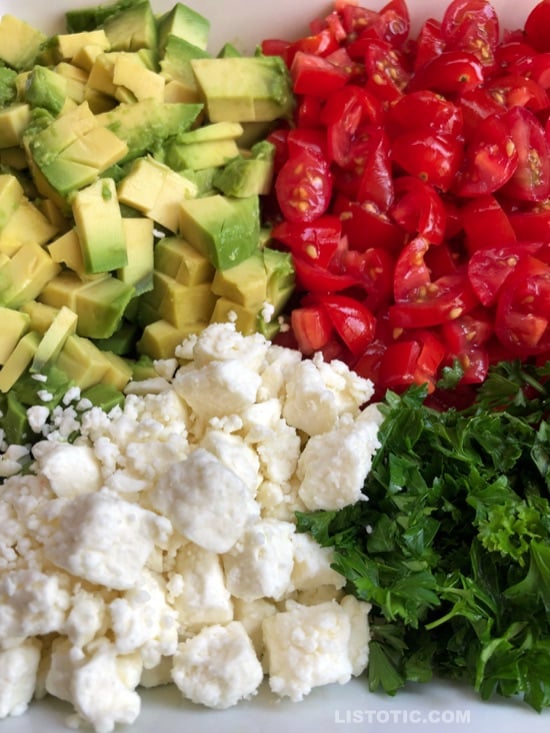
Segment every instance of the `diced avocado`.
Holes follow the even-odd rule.
[[[157,243],[154,253],[154,265],[156,270],[172,277],[178,282],[184,285],[194,285],[202,283],[211,282],[214,275],[214,268],[209,259],[199,252],[185,240],[179,237],[165,237]]]
[[[49,222],[35,204],[23,197],[17,207],[0,232],[0,252],[13,256],[23,245],[29,244],[42,245],[49,241],[57,232],[56,227]]]
[[[107,127],[128,144],[129,152],[124,160],[138,157],[154,150],[165,140],[189,128],[196,120],[202,109],[202,104],[185,104],[159,103],[154,100],[144,100],[133,104],[121,104],[114,108],[97,116],[97,122]]]
[[[65,14],[65,25],[69,33],[77,33],[85,31],[92,31],[103,25],[110,16],[117,13],[134,4],[136,0],[117,0],[116,2],[98,4],[87,7],[68,10]]]
[[[184,169],[178,172],[196,186],[197,192],[196,197],[202,197],[212,195],[219,192],[214,189],[213,182],[214,176],[218,169],[214,167],[197,170]]]
[[[216,195],[180,202],[180,235],[200,252],[207,256],[216,269],[225,269],[233,266],[250,256],[257,246],[260,228],[259,207],[259,200],[257,196],[238,199]]]
[[[15,82],[17,75],[16,71],[7,67],[3,66],[0,69],[0,107],[5,107],[16,101],[16,87]]]
[[[94,339],[94,342],[102,351],[109,352],[122,356],[132,353],[138,336],[138,330],[137,325],[128,321],[124,321],[110,337],[103,339]]]
[[[132,379],[136,381],[140,381],[152,378],[159,376],[155,368],[153,359],[149,356],[145,354],[141,354],[132,364],[133,373],[132,374]]]
[[[132,368],[128,361],[114,353],[104,350],[103,355],[107,363],[107,367],[102,377],[101,386],[110,387],[120,392],[125,387],[132,377]]]
[[[243,128],[241,124],[237,122],[225,122],[206,124],[191,130],[178,134],[177,141],[181,143],[195,143],[217,141],[229,139],[237,139],[243,133]]]
[[[0,369],[0,392],[5,393],[9,391],[28,367],[31,362],[38,347],[40,339],[40,335],[33,331],[30,331],[21,338],[4,364]]]
[[[29,318],[29,330],[35,331],[40,334],[44,334],[50,326],[59,311],[59,308],[34,300],[26,301],[19,310]]]
[[[81,244],[85,270],[90,273],[108,272],[126,266],[128,262],[126,243],[119,203],[117,197],[115,184],[112,179],[103,178],[88,187],[76,192],[72,200],[72,209],[79,240]]]
[[[168,146],[166,157],[168,165],[178,171],[187,169],[196,170],[208,169],[222,166],[239,154],[238,146],[233,138],[208,141],[185,143],[175,140]]]
[[[273,178],[274,166],[274,145],[267,141],[263,141],[253,146],[249,155],[241,154],[231,160],[221,169],[216,174],[213,181],[214,186],[227,196],[242,197],[240,196],[263,195],[270,193]]]
[[[212,314],[210,322],[215,323],[234,322],[238,330],[245,335],[250,335],[258,330],[258,307],[247,307],[223,297],[217,299],[215,307]]]
[[[3,14],[0,18],[0,59],[6,64],[17,70],[27,69],[31,67],[39,52],[40,48],[46,37],[43,33],[22,20],[10,14]]]
[[[32,107],[43,107],[56,116],[61,112],[65,103],[67,96],[67,84],[65,78],[49,68],[44,66],[36,65],[28,76],[25,85],[25,99]]]
[[[118,196],[121,203],[132,207],[153,220],[170,231],[176,232],[179,222],[179,205],[181,200],[193,197],[197,194],[196,186],[184,176],[179,174],[166,165],[150,157],[144,157],[135,161],[127,175],[118,184]]]
[[[163,51],[170,36],[181,38],[202,49],[207,49],[210,27],[210,21],[205,17],[196,11],[180,2],[176,2],[172,8],[161,16],[158,21],[158,46]]]
[[[76,312],[78,316],[77,330],[79,335],[91,338],[108,338],[114,333],[120,324],[126,308],[128,304],[134,295],[133,287],[124,283],[111,275],[91,282],[76,292]]]
[[[103,28],[96,28],[98,29],[72,33],[58,34],[53,39],[53,46],[55,50],[55,55],[58,61],[63,60],[72,60],[84,48],[91,45],[97,46],[106,51],[110,49],[110,43]]]
[[[26,135],[29,139],[27,143],[29,150],[38,167],[43,168],[56,159],[63,150],[96,127],[98,123],[88,104],[84,102],[72,110],[58,117],[35,132],[30,129],[26,130]]]
[[[125,142],[121,140],[112,132],[106,128],[98,126],[81,136],[62,151],[59,156],[60,160],[72,161],[87,166],[94,167],[100,174],[127,156],[128,148]]]
[[[180,95],[184,95],[185,101],[194,102],[199,102],[201,94],[197,80],[191,65],[191,59],[212,58],[208,52],[184,39],[176,36],[172,35],[167,38],[162,57],[159,62],[160,72],[167,82],[177,82],[180,86]]]
[[[229,42],[226,42],[219,51],[217,55],[220,58],[235,57],[239,57],[243,55],[237,48],[235,45]]]
[[[71,380],[82,390],[101,382],[103,376],[108,369],[109,365],[102,352],[87,338],[76,335],[70,335],[67,340],[57,359],[57,367],[68,375]]]
[[[24,193],[23,189],[16,176],[9,174],[0,174],[0,231],[5,227],[8,221],[21,202]]]
[[[207,322],[211,315],[217,298],[212,291],[210,283],[204,283],[188,286],[178,283],[174,278],[159,272],[155,272],[152,302],[148,300],[148,293],[144,297],[145,303],[149,302],[155,308],[158,317],[167,321],[177,328],[183,327],[190,323]]]
[[[45,249],[35,242],[30,242],[23,245],[0,270],[0,305],[17,309],[27,301],[35,299],[45,286],[59,271],[59,265],[55,263]]]
[[[42,289],[37,297],[40,303],[44,304],[53,308],[59,309],[65,305],[76,312],[77,308],[77,294],[83,288],[88,286],[89,282],[84,282],[76,273],[71,270],[61,270],[55,277],[48,281]]]
[[[110,384],[101,383],[92,386],[86,389],[81,392],[81,398],[89,401],[95,406],[101,408],[104,412],[109,413],[113,408],[123,405],[125,397],[121,390]],[[131,376],[131,368],[130,373]]]
[[[116,275],[122,282],[133,287],[136,296],[150,290],[153,286],[154,248],[153,220],[141,217],[139,218],[122,218],[124,234],[126,242],[128,260],[127,265],[117,270]]]
[[[12,148],[21,144],[24,132],[29,124],[31,113],[29,104],[24,103],[15,103],[5,108],[0,110],[0,148]]]
[[[144,329],[141,337],[137,344],[138,352],[154,359],[164,359],[173,357],[175,349],[189,336],[195,333],[198,333],[206,328],[207,323],[198,323],[188,324],[184,327],[178,328],[164,320],[158,320],[147,325]]]
[[[157,47],[157,26],[155,16],[148,0],[135,0],[132,4],[120,9],[106,18],[103,24],[104,29],[112,49],[116,50],[133,51],[144,48],[153,49]]]
[[[266,300],[267,294],[267,275],[264,264],[263,253],[258,251],[235,266],[224,270],[217,270],[212,281],[212,290],[215,294],[226,298],[244,306],[258,306]]]
[[[294,104],[291,79],[288,70],[280,56],[255,56],[253,57],[233,57],[191,60],[191,65],[201,89],[208,117],[213,122],[226,120],[243,122],[250,121],[267,121],[291,116]]]
[[[30,328],[31,319],[27,313],[9,308],[5,307],[0,307],[0,321],[2,325],[2,330],[0,338],[0,365],[4,365],[21,338]]]
[[[139,56],[134,53],[125,53],[119,55],[115,61],[113,71],[113,82],[116,88],[121,86],[131,92],[136,101],[142,101],[146,99],[154,99],[160,102],[164,102],[164,97],[165,79],[159,74],[145,67]]]
[[[69,335],[76,333],[77,320],[78,318],[76,313],[67,307],[63,306],[58,312],[48,329],[43,335],[37,349],[30,366],[30,371],[36,373],[41,373],[55,362]]]
[[[85,280],[101,276],[99,275],[90,275],[85,271],[81,245],[76,229],[72,228],[46,246],[54,262],[64,265],[77,274],[80,279]]]
[[[267,301],[273,305],[276,314],[280,313],[288,300],[295,287],[295,272],[291,253],[277,250],[265,246],[262,251],[267,277]]]

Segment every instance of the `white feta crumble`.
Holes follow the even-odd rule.
[[[175,683],[187,700],[222,710],[254,695],[265,676],[274,695],[298,701],[318,685],[343,682],[365,670],[368,659],[368,606],[345,594],[345,580],[331,567],[332,553],[296,530],[295,511],[340,507],[364,498],[361,490],[375,450],[381,415],[374,404],[366,406],[372,386],[339,362],[328,363],[318,356],[306,361],[299,352],[274,345],[260,335],[242,336],[233,323],[213,324],[176,348],[174,358],[155,362],[154,382],[129,384],[123,404],[107,413],[83,400],[79,389],[70,390],[44,421],[37,411],[32,419],[41,439],[33,447],[3,446],[0,466],[0,602],[0,718],[22,713],[33,697],[47,692],[71,705],[75,713],[69,725],[87,725],[97,733],[109,733],[119,724],[131,724],[140,712],[139,688]],[[30,463],[30,474],[8,475],[9,463],[19,472],[22,460]]]

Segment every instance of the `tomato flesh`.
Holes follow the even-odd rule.
[[[377,393],[424,383],[437,402],[438,381],[445,366],[461,365],[463,394],[484,381],[491,365],[502,359],[544,359],[550,355],[550,0],[541,0],[528,15],[522,28],[502,31],[496,11],[489,0],[450,0],[438,18],[427,18],[413,37],[407,0],[390,0],[377,11],[350,0],[334,0],[331,11],[311,22],[309,34],[295,40],[265,39],[261,51],[280,54],[288,68],[296,98],[295,115],[268,135],[275,144],[273,242],[292,253],[296,274],[296,304],[290,313],[290,341],[308,355],[320,350],[326,358],[342,358],[360,374],[375,380]]]

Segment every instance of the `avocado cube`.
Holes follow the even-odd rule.
[[[151,219],[139,217],[141,218],[123,218],[122,222],[127,246],[128,263],[116,271],[116,276],[124,283],[133,287],[136,295],[146,292],[153,287],[154,249],[154,236],[153,229],[154,225]]]
[[[79,335],[91,338],[108,338],[114,333],[120,324],[126,308],[134,295],[133,287],[110,275],[91,282],[76,292],[76,312],[78,316],[78,324],[77,329]]]
[[[87,400],[107,413],[117,406],[122,406],[125,398],[120,388],[108,383],[102,382],[86,389],[81,392],[81,398]],[[133,373],[130,367],[130,376]]]
[[[244,306],[224,297],[220,297],[216,302],[210,321],[212,323],[234,322],[238,331],[245,335],[250,335],[258,331],[259,321],[259,313],[258,306],[249,307]]]
[[[0,149],[15,147],[20,145],[22,141],[24,131],[25,131],[30,120],[30,106],[26,103],[15,103],[5,108],[0,110]]]
[[[216,270],[212,284],[212,290],[216,295],[224,297],[246,307],[256,306],[256,311],[267,298],[267,276],[262,253],[257,251],[249,257],[233,267],[223,270]]]
[[[156,270],[172,277],[178,282],[184,285],[194,285],[202,283],[211,282],[215,271],[209,259],[199,252],[185,240],[179,237],[165,237],[156,244],[154,255],[154,265]]]
[[[28,145],[31,154],[38,167],[42,168],[55,160],[62,151],[79,138],[97,126],[97,121],[88,104],[85,102],[64,114],[59,116],[48,125],[31,136]]]
[[[25,88],[25,100],[33,107],[43,107],[56,116],[60,113],[64,106],[67,98],[67,82],[62,76],[47,67],[38,65],[33,68],[26,81]]]
[[[0,232],[6,225],[6,224],[20,203],[23,197],[23,189],[16,176],[9,174],[0,174]]]
[[[113,71],[113,82],[116,87],[122,86],[133,94],[134,98],[138,101],[149,99],[154,99],[160,102],[164,102],[164,97],[165,79],[159,74],[145,67],[138,54],[120,54],[115,61]]]
[[[106,128],[98,126],[78,138],[61,152],[58,160],[70,161],[95,168],[97,172],[102,173],[125,157],[128,151],[128,147],[126,143],[118,138],[115,134]]]
[[[210,283],[204,283],[186,287],[169,276],[159,272],[155,272],[153,293],[151,299],[145,297],[145,301],[155,308],[159,318],[166,320],[177,328],[184,327],[187,323],[205,322],[209,320],[216,301],[216,297],[211,289]]]
[[[19,312],[24,313],[29,319],[29,330],[35,331],[40,334],[44,334],[52,323],[60,309],[35,300],[30,300],[22,305]]]
[[[5,393],[9,391],[26,370],[31,362],[38,347],[40,339],[40,335],[35,332],[30,331],[21,338],[4,364],[0,369],[0,392]]]
[[[273,144],[267,141],[263,141],[253,146],[249,155],[241,154],[235,157],[216,173],[213,182],[214,186],[227,196],[248,196],[256,194],[263,195],[270,193],[274,170],[274,156],[275,150]]]
[[[4,66],[0,66],[0,107],[5,107],[14,102],[17,96],[16,82],[17,72],[14,70]]]
[[[110,44],[104,29],[98,28],[93,30],[72,33],[58,34],[54,39],[54,43],[55,53],[58,60],[72,60],[84,48],[91,45],[97,46],[106,51],[110,49]]]
[[[114,2],[97,4],[86,7],[77,8],[69,10],[65,13],[65,24],[68,33],[78,33],[86,31],[92,31],[99,27],[101,27],[110,16],[133,4],[134,0],[117,0]]]
[[[132,368],[128,361],[115,353],[107,351],[102,353],[107,364],[107,368],[102,377],[101,384],[96,385],[96,387],[110,388],[119,392],[119,399],[114,403],[108,402],[103,397],[103,406],[107,411],[116,405],[122,403],[124,397],[122,391],[132,377]]]
[[[56,365],[63,372],[79,387],[83,390],[101,382],[103,376],[109,367],[109,365],[102,352],[87,338],[75,334],[68,337],[58,357]]]
[[[262,251],[267,277],[267,296],[266,300],[273,306],[275,315],[280,314],[293,292],[295,287],[295,272],[291,253],[277,250],[265,246]]]
[[[60,269],[59,265],[53,261],[48,252],[37,243],[30,242],[23,245],[0,270],[0,305],[12,308],[18,308],[27,301],[35,299],[50,280],[56,276]]]
[[[109,178],[103,178],[84,189],[77,191],[72,200],[72,210],[78,235],[82,248],[83,259],[86,272],[91,273],[107,272],[126,266],[128,262],[126,243],[121,213],[116,191],[114,180]]]
[[[237,264],[251,255],[258,245],[260,227],[259,200],[257,196],[238,199],[216,195],[182,201],[180,205],[180,235],[199,251],[207,257],[216,269],[226,269]]]
[[[144,48],[155,49],[157,45],[157,26],[155,16],[148,0],[136,0],[132,3],[128,4],[106,18],[103,24],[104,29],[112,49],[127,51],[134,51]]]
[[[30,366],[30,373],[41,373],[54,362],[55,362],[69,335],[76,333],[77,319],[77,314],[73,311],[64,305],[56,314],[50,326],[42,336]]]
[[[158,18],[158,45],[162,52],[164,49],[168,40],[171,36],[181,38],[202,49],[207,49],[210,27],[210,22],[207,18],[191,8],[177,1],[171,9]]]
[[[82,279],[90,276],[85,273],[81,247],[77,232],[72,228],[46,246],[54,262],[65,265]]]
[[[39,52],[42,44],[47,38],[44,34],[24,21],[10,14],[4,13],[0,18],[0,59],[6,64],[17,70],[27,69],[31,67]]]
[[[222,166],[239,154],[239,150],[234,139],[228,138],[219,140],[190,143],[182,143],[176,140],[169,145],[167,152],[167,163],[173,168],[178,171],[186,169],[199,170]]]
[[[169,82],[178,82],[180,89],[179,94],[184,96],[182,101],[199,102],[201,97],[200,89],[191,65],[190,59],[211,58],[211,54],[199,47],[180,37],[172,35],[167,38],[162,57],[159,62],[160,74]]]
[[[138,352],[142,355],[146,355],[153,359],[164,359],[173,357],[176,348],[189,336],[196,333],[200,333],[206,327],[207,323],[190,323],[183,327],[177,328],[163,319],[161,319],[147,325],[144,329],[141,337],[137,344]]]
[[[2,324],[2,333],[0,337],[0,365],[4,365],[19,341],[25,333],[30,330],[31,320],[28,314],[20,311],[5,307],[0,307],[0,321]]]
[[[211,122],[224,121],[269,121],[290,116],[294,106],[294,99],[289,72],[281,57],[273,56],[255,56],[251,57],[233,57],[202,59],[194,59],[190,62],[205,101],[207,115]]]
[[[42,245],[49,241],[57,232],[56,227],[52,225],[37,207],[24,196],[17,207],[0,232],[0,251],[12,257],[23,245],[30,244]]]
[[[103,339],[94,339],[94,342],[102,351],[116,354],[122,356],[133,352],[138,333],[138,329],[137,325],[128,321],[123,321],[114,333],[110,337]],[[125,318],[128,316],[125,312]]]
[[[147,99],[131,104],[120,104],[114,108],[95,117],[96,121],[112,130],[118,137],[127,143],[129,151],[124,161],[136,158],[154,150],[166,139],[188,129],[195,121],[202,110],[202,104],[168,103],[160,103],[152,99]]]
[[[77,308],[77,295],[80,290],[88,286],[89,282],[85,282],[74,272],[70,270],[62,270],[43,287],[38,297],[39,302],[48,306],[59,309],[65,305],[76,312]],[[108,277],[108,275],[103,275],[103,277]]]

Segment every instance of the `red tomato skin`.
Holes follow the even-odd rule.
[[[526,41],[538,52],[545,52],[550,51],[550,0],[541,0],[529,13],[524,24],[524,32]]]
[[[437,134],[419,134],[416,130],[408,133],[404,133],[393,140],[392,149],[392,158],[395,164],[407,173],[429,183],[442,192],[450,189],[461,164],[463,151],[461,143],[454,138]]]
[[[534,113],[524,107],[512,107],[502,115],[502,120],[507,127],[518,153],[518,164],[514,173],[502,189],[502,193],[510,198],[523,201],[544,201],[550,194],[550,143],[541,124]]]
[[[310,222],[327,212],[332,193],[332,179],[328,163],[320,156],[308,152],[304,150],[298,155],[291,156],[284,164],[279,172],[275,182],[275,191],[282,214],[289,222]]]
[[[317,54],[298,50],[294,55],[290,68],[290,72],[292,80],[294,93],[299,95],[306,94],[327,98],[331,93],[345,85],[349,79],[349,72],[331,63]]]
[[[303,306],[292,310],[290,317],[290,324],[299,349],[304,355],[309,356],[323,348],[329,341],[333,335],[334,329],[330,320],[325,310],[320,307],[311,306],[307,307]]]
[[[459,213],[465,234],[465,247],[470,255],[480,249],[484,249],[494,243],[501,246],[516,243],[517,237],[511,222],[510,215],[506,213],[496,197],[490,194],[470,199],[462,206]]]
[[[439,55],[430,60],[422,67],[417,69],[411,79],[407,88],[409,92],[426,89],[446,95],[459,96],[463,93],[475,89],[483,84],[484,80],[483,66],[473,54],[464,51],[446,50]]]
[[[376,323],[375,315],[361,302],[349,296],[340,294],[318,295],[316,300],[326,312],[333,326],[347,347],[355,357],[360,356],[372,341],[375,335]]]

